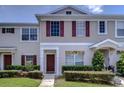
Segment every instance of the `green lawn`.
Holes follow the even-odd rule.
[[[114,87],[111,85],[101,84],[89,83],[79,82],[65,81],[64,78],[59,78],[55,80],[55,85],[53,86],[58,87]]]
[[[36,79],[24,78],[0,78],[0,87],[38,87],[41,81],[41,80]]]

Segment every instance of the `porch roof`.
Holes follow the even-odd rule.
[[[90,48],[100,49],[105,48],[118,49],[119,45],[117,42],[110,39],[105,39],[107,40],[104,40],[101,42],[91,45]]]

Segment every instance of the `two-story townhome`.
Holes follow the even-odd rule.
[[[61,75],[61,70],[63,65],[92,65],[92,59],[93,55],[96,50],[100,50],[104,55],[105,60],[104,65],[107,66],[112,65],[116,66],[116,62],[118,61],[120,51],[124,51],[124,15],[99,15],[88,13],[77,8],[73,6],[65,6],[49,13],[45,14],[36,14],[36,17],[38,21],[38,24],[16,23],[0,23],[0,65],[1,69],[5,69],[7,64],[8,65],[26,65],[30,63],[40,65],[40,69],[44,74],[51,73],[52,73],[56,75]]]

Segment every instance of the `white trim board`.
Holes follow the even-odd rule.
[[[40,43],[41,47],[43,45],[76,45],[74,46],[79,45],[91,45],[95,43]]]

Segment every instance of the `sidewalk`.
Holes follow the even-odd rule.
[[[44,75],[44,77],[39,87],[54,87],[54,85],[55,75],[51,74],[48,74]]]

